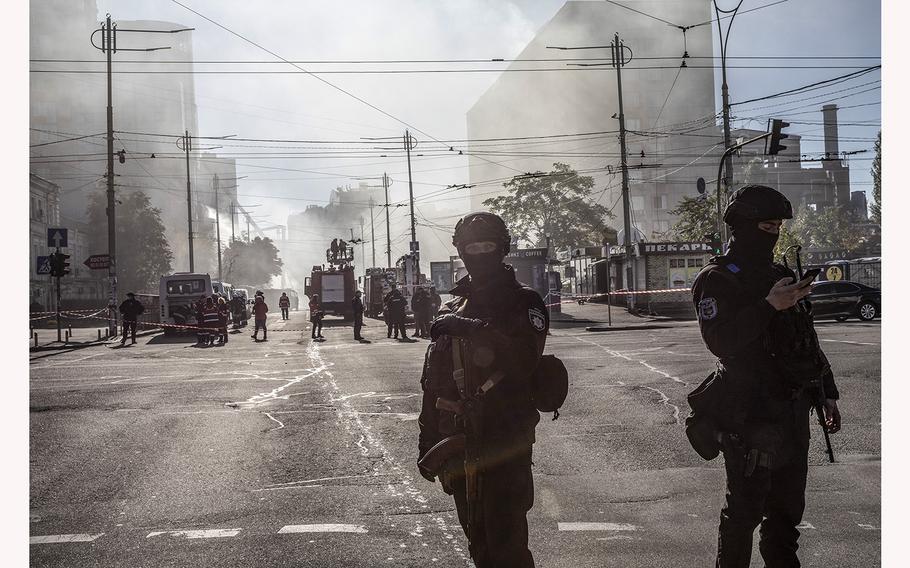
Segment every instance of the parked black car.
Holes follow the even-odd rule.
[[[812,291],[809,297],[812,305],[814,317],[818,319],[833,318],[839,321],[844,321],[850,317],[857,317],[863,321],[869,321],[881,315],[881,293],[880,289],[849,281],[821,281],[812,284]]]

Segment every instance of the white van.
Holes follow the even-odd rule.
[[[210,276],[206,273],[177,272],[171,275],[162,276],[160,280],[159,294],[160,310],[160,321],[164,324],[189,325],[196,325],[195,304],[202,296],[212,296],[213,289]],[[173,333],[178,331],[172,328],[165,327],[165,333]]]
[[[224,297],[229,301],[233,297],[232,294],[234,288],[231,284],[215,280],[216,281],[212,281],[212,287],[215,294],[220,295]]]

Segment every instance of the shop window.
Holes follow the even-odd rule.
[[[704,264],[703,258],[689,258],[688,260],[687,258],[687,263],[688,267],[702,267]]]

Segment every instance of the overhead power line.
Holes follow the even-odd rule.
[[[397,117],[351,92],[309,71],[298,65],[291,62],[277,53],[272,51],[223,25],[182,3],[177,0],[171,0],[171,1],[242,40],[275,57],[291,65],[297,69],[313,77],[324,84],[371,108],[385,116],[435,141],[440,141],[425,131]],[[509,169],[514,169],[507,166],[504,166]]]
[[[376,75],[433,74],[496,73],[583,72],[611,71],[611,63],[603,63],[584,66],[544,68],[469,69],[391,69],[369,70],[271,71],[253,70],[113,70],[113,74],[138,75],[174,75],[178,74],[197,75],[271,75],[306,74],[315,77],[322,75]],[[858,69],[864,66],[857,65],[726,65],[726,69],[771,69],[776,70],[799,69]],[[40,70],[30,69],[29,73],[58,74],[82,74],[86,75],[107,74],[105,70],[63,69],[44,69]],[[678,69],[679,65],[661,65],[659,66],[628,66],[623,69],[640,71]],[[721,65],[686,65],[690,69],[721,69]],[[431,138],[431,136],[415,128],[415,130]],[[396,121],[406,124],[396,117]]]
[[[731,103],[731,106],[738,105],[742,105],[750,103],[791,94],[795,94],[803,92],[812,88],[861,76],[881,68],[881,65],[876,65],[851,73],[821,81],[773,94],[738,102]]]
[[[476,63],[520,63],[605,61],[609,57],[580,58],[513,58],[459,59],[365,59],[343,60],[289,60],[293,63],[315,65],[410,64],[453,64]],[[275,65],[283,65],[285,61],[263,60],[197,60],[193,59],[177,60],[149,59],[120,59],[117,64],[152,64],[156,65],[189,64],[209,65],[232,64],[244,65],[248,64]],[[809,55],[758,55],[754,56],[727,56],[728,60],[880,60],[882,56]],[[30,63],[70,63],[103,64],[103,60],[92,59],[38,58],[29,60]],[[679,54],[670,56],[637,56],[638,60],[679,60]],[[720,59],[720,57],[709,55],[691,55],[688,59]],[[568,49],[590,49],[588,48],[564,48]]]

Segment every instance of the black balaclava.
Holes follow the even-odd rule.
[[[459,249],[459,255],[472,279],[479,282],[488,281],[502,271],[503,263],[503,255],[498,251],[480,254],[466,254],[463,250]]]
[[[743,219],[732,226],[732,237],[730,245],[730,254],[743,257],[753,261],[768,263],[773,262],[773,254],[774,248],[779,238],[779,234],[766,232],[758,227],[759,221]]]
[[[472,280],[482,283],[495,279],[504,272],[503,260],[509,248],[510,237],[507,228],[503,220],[497,215],[486,212],[475,212],[467,215],[456,224],[453,242]],[[469,243],[492,242],[498,244],[498,249],[488,253],[476,254],[465,254],[465,248]]]

